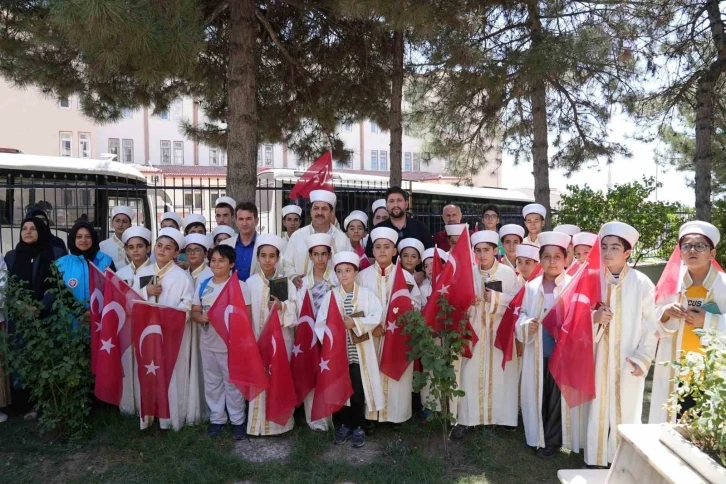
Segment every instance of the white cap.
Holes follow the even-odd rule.
[[[126,215],[130,221],[133,221],[135,217],[135,211],[131,207],[127,206],[120,205],[116,206],[112,209],[112,221],[118,214]]]
[[[123,232],[121,240],[125,245],[131,238],[138,237],[145,239],[150,245],[151,241],[151,232],[146,228],[142,226],[135,226],[127,229]]]
[[[473,233],[471,237],[471,242],[472,248],[481,243],[489,243],[498,246],[499,242],[499,234],[495,231],[487,230],[484,230]]]
[[[572,237],[578,233],[582,231],[578,226],[571,224],[563,224],[555,227],[552,231],[564,233]]]
[[[386,209],[386,200],[384,199],[379,199],[375,201],[374,201],[372,205],[372,212],[374,215],[376,211],[381,208]]]
[[[546,218],[547,211],[543,205],[537,203],[533,203],[525,206],[522,212],[525,218],[530,214],[538,214],[545,218]]]
[[[183,234],[178,230],[171,227],[165,227],[160,230],[158,234],[157,240],[162,237],[168,237],[176,242],[180,251],[184,249],[185,245],[185,238]]]
[[[534,260],[538,262],[540,261],[539,252],[539,247],[534,246],[529,244],[519,244],[516,249],[516,257],[520,257],[527,258]]]
[[[607,236],[617,236],[627,241],[631,246],[631,248],[635,246],[639,238],[639,232],[631,226],[622,222],[616,221],[605,223],[601,228],[599,235],[601,240]]]
[[[367,227],[368,217],[365,213],[359,210],[354,210],[345,218],[343,226],[344,230],[347,230],[348,224],[352,221],[356,220],[361,221],[364,227]]]
[[[538,242],[540,243],[540,247],[551,245],[561,247],[566,250],[568,249],[571,242],[571,237],[565,233],[549,231],[540,233],[538,237]]]
[[[446,225],[445,228],[446,232],[448,236],[452,236],[460,235],[463,233],[464,229],[468,229],[468,224],[464,223],[460,224],[456,224]]]
[[[255,251],[255,257],[258,248],[265,245],[271,245],[275,247],[282,253],[285,243],[282,238],[274,234],[262,234],[256,236]]]
[[[597,235],[589,232],[580,232],[572,236],[572,242],[574,247],[581,245],[592,247],[595,243],[597,239]]]
[[[410,247],[415,249],[419,252],[419,257],[423,257],[422,256],[425,250],[423,243],[417,239],[413,238],[406,238],[401,240],[398,244],[398,251],[401,252],[406,248]]]
[[[525,231],[523,227],[519,225],[515,224],[509,224],[503,225],[500,229],[499,236],[502,240],[506,236],[511,235],[515,235],[519,236],[522,241],[525,235]]]
[[[448,254],[446,252],[439,248],[432,248],[434,247],[427,249],[423,252],[422,261],[424,261],[429,258],[432,258],[434,255],[434,250],[437,250],[440,258],[442,261],[446,262],[448,258]]]
[[[172,220],[176,223],[178,227],[182,228],[182,220],[180,216],[175,212],[164,212],[166,213],[162,214],[161,221],[167,220]]]
[[[336,203],[336,196],[333,192],[326,190],[314,190],[310,192],[310,199],[311,203],[318,202],[325,202],[334,207]]]
[[[213,244],[211,239],[208,235],[200,234],[190,234],[185,236],[185,245],[188,246],[192,244],[200,245],[201,246],[208,250]]]
[[[333,268],[342,263],[347,263],[359,268],[360,261],[360,257],[357,253],[350,251],[340,251],[333,256],[332,261]]]
[[[198,223],[204,225],[206,229],[206,219],[203,215],[199,214],[189,214],[183,219],[183,223],[184,227],[185,227],[191,224]]]
[[[219,225],[213,230],[212,234],[212,238],[215,239],[218,235],[222,234],[226,234],[230,236],[230,237],[234,237],[235,236],[235,232],[232,227],[225,225]]]
[[[370,234],[370,238],[374,244],[378,239],[386,239],[392,241],[394,245],[398,242],[398,235],[397,231],[387,227],[377,227],[372,230]]]
[[[306,240],[308,250],[318,246],[325,246],[332,249],[333,245],[333,236],[325,233],[316,233],[308,236]]]
[[[287,205],[282,208],[282,216],[283,218],[290,214],[295,214],[299,216],[300,218],[302,215],[302,209],[301,207],[297,205],[291,204],[292,205]]]
[[[696,235],[694,234],[702,235],[710,240],[715,248],[720,240],[720,232],[715,226],[707,222],[701,221],[691,221],[682,225],[679,231],[679,242],[685,235]]]
[[[218,205],[222,204],[226,204],[232,207],[233,211],[234,210],[236,206],[236,201],[232,198],[227,196],[224,196],[217,198],[215,202],[215,209]]]

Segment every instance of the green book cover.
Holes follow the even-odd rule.
[[[722,314],[718,306],[715,302],[709,302],[707,303],[702,305],[701,308],[702,309],[707,312],[711,314],[718,314],[718,315]]]

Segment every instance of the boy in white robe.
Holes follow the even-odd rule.
[[[383,306],[383,313],[381,317],[385,317],[395,274],[393,259],[397,253],[396,244],[399,235],[395,230],[384,227],[377,227],[371,231],[370,236],[373,243],[374,265],[358,273],[357,280],[360,285],[372,290]],[[398,381],[394,380],[383,374],[380,375],[386,400],[385,407],[379,412],[369,409],[368,420],[383,422],[392,422],[394,429],[412,417],[412,391],[413,363],[412,361]],[[423,299],[412,275],[406,271],[402,271],[409,286],[414,309],[419,310],[423,304]],[[373,335],[377,347],[382,353],[382,347],[385,343],[385,331],[382,320],[380,326],[374,330]]]
[[[571,224],[562,224],[555,227],[553,231],[567,234],[572,238],[577,234],[581,232],[580,228],[578,226]],[[568,248],[567,253],[566,268],[570,268],[575,260],[574,251],[574,244],[575,243],[571,242]]]
[[[100,242],[99,246],[101,251],[112,258],[115,266],[118,271],[129,263],[126,252],[125,245],[122,239],[124,231],[130,227],[135,216],[135,212],[131,207],[118,205],[112,209],[112,219],[111,221],[114,232],[109,238]]]
[[[223,245],[211,249],[211,277],[199,278],[195,287],[192,310],[192,320],[199,325],[199,345],[204,388],[204,401],[210,412],[210,423],[207,434],[211,438],[217,438],[221,433],[229,417],[232,427],[235,440],[240,440],[247,436],[245,422],[245,400],[238,388],[229,381],[228,356],[227,345],[209,322],[207,313],[229,281],[231,272],[234,266],[236,254],[233,248]],[[251,295],[246,282],[238,281],[248,309],[251,314]]]
[[[274,310],[278,311],[288,359],[290,359],[292,347],[294,340],[292,328],[298,323],[297,290],[291,281],[287,280],[288,292],[288,301],[281,301],[270,294],[270,280],[282,277],[279,269],[280,257],[283,241],[279,236],[271,234],[257,235],[255,246],[255,253],[259,268],[257,272],[249,277],[246,282],[249,288],[251,296],[252,322],[253,329],[256,340],[260,336],[268,319],[270,311]],[[294,423],[292,414],[285,426],[266,420],[266,405],[267,391],[263,391],[253,400],[249,402],[247,425],[247,434],[256,436],[265,435],[276,435],[292,430]]]
[[[321,303],[317,316],[315,328],[318,337],[322,342],[326,328],[331,297],[335,297],[346,327],[349,368],[353,392],[348,405],[339,410],[335,416],[340,425],[336,431],[334,443],[341,444],[352,437],[352,446],[358,448],[365,444],[365,432],[362,428],[365,424],[367,412],[375,412],[384,409],[385,399],[381,382],[376,351],[371,332],[377,327],[384,316],[382,305],[374,293],[356,282],[360,257],[357,253],[350,251],[341,251],[334,255],[333,264],[338,278],[341,284],[328,292]],[[351,331],[356,335],[356,341],[352,338]],[[363,316],[350,317],[357,313]]]
[[[282,238],[284,243],[283,246],[283,254],[291,236],[300,228],[302,217],[302,207],[292,204],[283,207],[281,212],[282,214],[282,223],[285,230]]]
[[[597,235],[589,232],[579,232],[572,237],[573,241],[573,251],[574,257],[578,264],[584,264],[588,261],[591,250],[597,239]]]
[[[516,272],[516,262],[517,254],[516,250],[519,245],[523,243],[525,233],[524,228],[516,224],[508,224],[501,227],[499,231],[499,235],[504,254],[501,258],[501,262]]]
[[[174,260],[185,247],[185,239],[181,232],[172,228],[164,228],[160,230],[154,249],[155,262],[148,270],[144,268],[142,277],[147,274],[152,276],[151,282],[141,288],[141,295],[145,300],[182,310],[190,314],[194,288],[192,280],[188,273],[176,265]],[[178,356],[171,379],[168,392],[170,411],[170,419],[160,419],[160,428],[179,430],[185,425],[190,392],[199,392],[198,388],[192,390],[190,386],[199,386],[199,379],[190,379],[190,369],[192,334],[192,320],[187,318]],[[145,429],[153,423],[154,417],[141,418],[141,428]]]
[[[716,247],[720,240],[720,231],[710,223],[694,220],[683,225],[679,231],[680,256],[677,268],[666,267],[656,292],[667,282],[674,290],[670,294],[663,288],[657,295],[657,333],[659,338],[652,390],[649,423],[675,423],[682,413],[694,405],[693,397],[687,396],[680,404],[680,412],[669,412],[665,404],[676,387],[674,368],[663,364],[672,361],[689,352],[704,352],[703,339],[693,331],[701,328],[707,335],[714,333],[722,338],[726,333],[726,274],[717,270],[712,263],[716,256]],[[664,281],[670,275],[678,280]]]
[[[522,213],[524,218],[527,235],[524,239],[523,243],[539,247],[540,245],[538,239],[539,235],[543,230],[547,213],[546,209],[542,204],[533,203],[525,206]]]
[[[465,395],[458,399],[458,411],[457,426],[452,430],[451,439],[463,438],[465,427],[481,425],[499,425],[517,427],[518,406],[519,365],[515,356],[502,371],[501,363],[503,355],[494,345],[497,329],[509,303],[520,288],[515,271],[496,260],[499,242],[499,235],[496,231],[484,230],[472,234],[471,242],[478,263],[475,271],[477,302],[470,311],[471,322],[479,341],[473,348],[471,358],[462,360],[460,382]],[[494,282],[501,283],[501,291],[489,290],[485,284]]]
[[[640,424],[645,380],[656,350],[654,285],[643,273],[629,268],[627,261],[639,236],[637,230],[621,222],[609,222],[602,227],[599,233],[603,266],[602,304],[593,314],[593,334],[595,338],[595,380],[596,398],[590,402],[587,423],[587,441],[585,449],[585,464],[593,466],[606,466],[612,462],[617,445],[617,426],[621,424]]]
[[[424,281],[418,286],[423,299],[423,308],[431,294],[433,286],[432,276],[433,272],[433,264],[434,250],[438,251],[438,254],[442,264],[445,264],[448,258],[448,254],[441,249],[435,248],[429,248],[424,251],[422,257],[422,261],[425,277]]]

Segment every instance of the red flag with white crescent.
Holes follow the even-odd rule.
[[[90,319],[91,369],[93,374],[96,375],[96,369],[98,352],[100,345],[99,337],[101,329],[101,321],[104,304],[105,274],[91,262],[89,262],[89,285],[90,299],[89,303]]]
[[[297,404],[297,398],[285,342],[283,335],[278,310],[272,310],[258,340],[258,347],[263,364],[267,371],[269,379],[269,386],[267,390],[265,412],[266,420],[276,423],[283,426],[288,422]]]
[[[333,186],[332,181],[333,177],[332,166],[332,151],[327,151],[312,163],[308,169],[297,182],[290,193],[289,197],[292,201],[298,198],[309,198],[310,192],[319,189],[333,192]]]
[[[393,284],[386,317],[384,323],[386,325],[380,364],[380,371],[397,382],[412,362],[408,359],[408,355],[411,350],[409,335],[403,333],[403,328],[397,324],[400,317],[412,310],[413,306],[408,288],[400,262],[397,262]]]
[[[298,406],[315,387],[320,361],[320,346],[314,330],[315,322],[314,310],[309,291],[306,290],[297,324],[291,360],[291,366]]]
[[[359,271],[361,271],[370,266],[371,266],[370,260],[368,258],[365,252],[365,248],[362,243],[352,250],[360,257],[359,267]]]
[[[145,302],[136,302],[132,307],[134,323],[132,331],[137,367],[137,371],[140,388],[140,418],[151,416],[159,418],[170,418],[170,413],[168,393],[171,379],[180,349],[184,333],[187,316],[186,312],[176,308]]]
[[[317,378],[311,413],[311,417],[313,421],[326,418],[342,408],[353,393],[352,383],[350,377],[347,350],[347,331],[334,294],[331,290],[327,319],[323,335],[322,348],[319,366],[319,373]]]
[[[258,349],[246,303],[244,299],[237,274],[233,273],[209,310],[208,317],[210,322],[219,335],[227,345],[228,351],[228,361],[229,381],[237,387],[247,400],[252,400],[269,387],[267,375]]]

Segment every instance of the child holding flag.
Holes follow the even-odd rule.
[[[425,305],[426,302],[431,295],[434,280],[432,282],[433,273],[434,251],[437,251],[442,265],[446,262],[448,256],[446,252],[441,249],[435,248],[429,248],[424,251],[422,257],[424,271],[425,277],[424,281],[420,284],[419,288]]]

